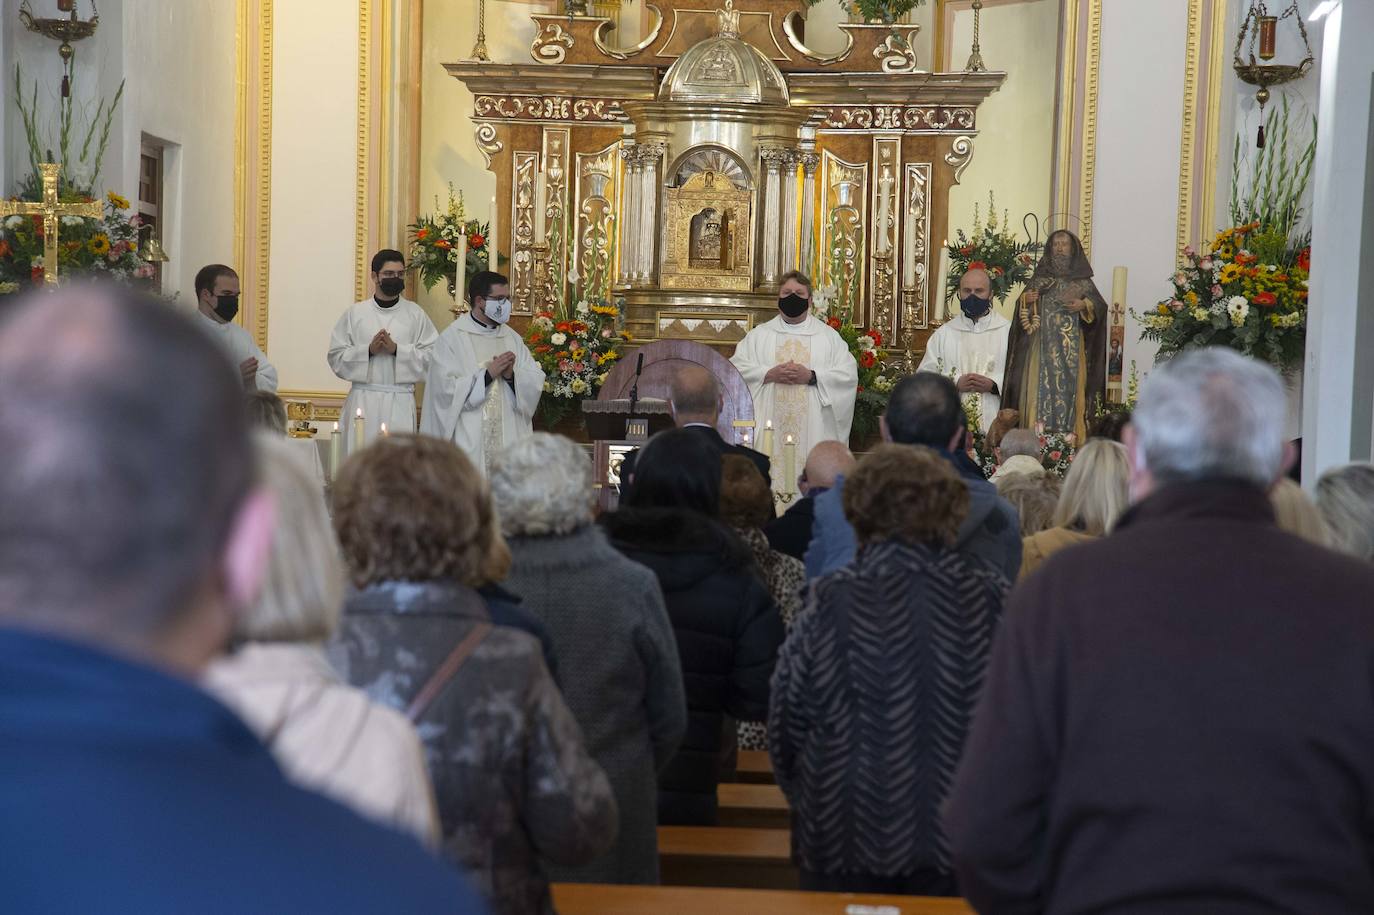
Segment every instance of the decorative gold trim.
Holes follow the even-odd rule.
[[[644,39],[637,44],[628,48],[618,48],[608,45],[605,40],[607,32],[619,26],[618,22],[608,21],[597,26],[593,34],[594,44],[603,54],[618,60],[625,60],[646,50],[656,41],[660,34],[664,23],[664,16],[659,7],[647,2],[644,6],[645,15],[652,10],[657,20],[653,28]]]
[[[1079,209],[1078,215],[1081,221],[1081,233],[1080,238],[1085,253],[1091,255],[1096,155],[1096,137],[1101,40],[1102,0],[1089,0],[1089,26],[1086,59],[1084,113],[1082,132],[1082,170],[1080,178]]]
[[[1182,124],[1179,187],[1179,207],[1175,250],[1179,250],[1191,243],[1200,243],[1212,230],[1215,217],[1216,183],[1226,39],[1224,31],[1226,0],[1189,0]],[[1199,113],[1203,122],[1199,132]]]
[[[1080,11],[1080,0],[1063,0],[1061,26],[1062,34],[1059,67],[1058,114],[1059,121],[1056,147],[1055,192],[1054,213],[1068,213],[1071,200],[1069,181],[1072,163],[1073,130],[1077,107],[1076,98],[1078,58],[1077,51]]]
[[[792,48],[808,60],[823,66],[827,66],[845,60],[853,50],[854,42],[854,34],[847,30],[843,32],[846,44],[840,51],[833,55],[827,56],[818,54],[807,47],[798,36],[794,21],[802,17],[797,11],[792,11],[785,16],[782,22],[784,34]]]
[[[372,54],[372,0],[359,0],[359,35],[356,172],[355,252],[355,284],[354,301],[362,301],[366,290],[365,281],[367,276],[368,202],[371,170]]]
[[[237,0],[236,19],[235,147],[233,253],[244,292],[245,307],[239,318],[261,348],[267,350],[270,265],[273,39],[273,0]]]

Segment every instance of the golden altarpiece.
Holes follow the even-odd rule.
[[[565,299],[570,282],[625,298],[627,328],[639,339],[692,339],[729,350],[750,328],[774,315],[778,278],[793,268],[806,272],[861,324],[876,329],[910,354],[922,351],[939,309],[934,280],[946,227],[948,194],[973,155],[978,106],[1006,77],[1001,72],[922,72],[911,48],[914,26],[844,24],[845,48],[825,57],[805,45],[803,0],[670,0],[646,7],[653,21],[643,41],[625,48],[614,44],[610,18],[537,14],[531,64],[469,60],[445,66],[473,92],[477,141],[497,179],[497,246],[508,259],[516,314],[531,314]]]

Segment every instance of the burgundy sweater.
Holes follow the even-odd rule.
[[[987,683],[945,815],[962,892],[981,913],[1323,913],[1374,913],[1374,568],[1278,531],[1263,492],[1236,482],[1171,485],[1134,507],[1111,537],[1054,556],[1014,592],[994,647]]]

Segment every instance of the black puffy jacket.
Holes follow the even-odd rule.
[[[755,574],[749,549],[726,527],[696,512],[667,509],[623,508],[600,519],[616,548],[629,558],[650,568],[658,579],[674,631],[683,673],[689,715],[688,728],[679,750],[659,776],[659,823],[709,825],[716,822],[716,792],[727,731],[726,714],[740,720],[761,720],[767,717],[770,678],[784,634],[783,623],[768,591]]]

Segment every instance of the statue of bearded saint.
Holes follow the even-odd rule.
[[[1048,431],[1076,435],[1079,442],[1084,440],[1089,410],[1105,398],[1108,305],[1092,281],[1093,272],[1077,237],[1065,229],[1051,233],[1045,252],[1018,303],[1011,322],[1002,406],[1019,410],[1025,429],[1041,425]]]

